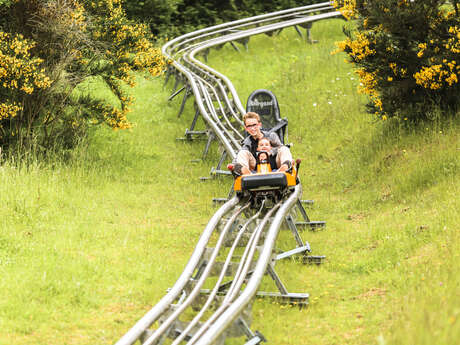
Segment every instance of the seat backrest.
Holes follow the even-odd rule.
[[[287,119],[281,119],[279,105],[276,96],[271,91],[264,89],[259,89],[252,92],[248,98],[246,108],[246,112],[254,112],[260,115],[263,130],[275,130],[283,143],[286,130],[287,130]]]
[[[281,119],[280,116],[280,112],[278,102],[275,95],[271,91],[263,89],[259,89],[252,92],[248,98],[246,108],[246,112],[254,112],[258,113],[261,118],[262,126],[265,129],[269,129],[275,127]]]

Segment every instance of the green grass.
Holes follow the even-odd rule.
[[[302,310],[259,300],[254,304],[252,328],[260,330],[272,344],[455,344],[460,337],[459,200],[459,118],[406,130],[404,124],[375,122],[364,110],[365,98],[356,93],[357,77],[342,55],[331,55],[335,41],[342,39],[342,21],[330,20],[313,25],[313,36],[320,42],[311,46],[300,40],[293,29],[285,29],[279,37],[251,37],[248,52],[237,52],[228,45],[209,54],[209,64],[231,78],[244,104],[249,93],[258,88],[270,89],[277,95],[283,117],[289,118],[289,137],[294,155],[303,159],[300,172],[305,198],[316,200],[309,214],[313,219],[327,221],[326,231],[301,233],[312,246],[314,254],[328,256],[324,265],[306,266],[294,261],[280,262],[276,267],[290,291],[311,293],[310,306]],[[172,286],[184,267],[204,226],[213,213],[211,198],[225,196],[231,183],[228,179],[200,182],[198,177],[207,175],[219,156],[217,146],[212,148],[208,160],[200,163],[189,163],[201,155],[204,142],[184,143],[176,140],[190,124],[194,113],[191,100],[181,118],[176,118],[181,98],[166,102],[172,82],[163,90],[161,78],[150,81],[140,79],[134,93],[138,102],[131,118],[135,125],[132,130],[117,132],[103,128],[95,129],[88,143],[79,147],[65,163],[60,159],[24,164],[3,160],[0,172],[0,344],[113,344]],[[294,244],[288,232],[282,232],[279,245],[285,247]],[[273,292],[276,287],[267,279],[261,288]]]

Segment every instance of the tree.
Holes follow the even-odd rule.
[[[369,110],[383,120],[392,117],[415,122],[422,119],[430,119],[443,114],[456,113],[460,104],[460,85],[458,81],[460,69],[460,30],[458,1],[452,1],[450,6],[442,0],[381,0],[377,1],[367,0],[340,0],[333,3],[348,19],[354,19],[352,29],[344,29],[348,39],[339,43],[339,50],[347,53],[350,61],[357,66],[361,82],[360,91],[369,95],[371,99]]]
[[[183,0],[146,0],[142,1],[134,0],[126,0],[123,5],[129,18],[133,20],[147,24],[150,28],[151,32],[156,36],[160,35],[165,36],[174,31],[173,17],[177,14],[178,8],[183,2]]]
[[[146,0],[142,1],[134,0],[126,0],[124,6],[129,18],[146,23],[149,25],[153,33],[158,36],[168,37],[174,37],[201,28],[256,15],[275,11],[290,8],[322,2],[322,0],[232,0],[227,1],[215,0]]]
[[[96,1],[82,0],[8,0],[0,3],[0,91],[0,145],[6,148],[17,145],[27,148],[34,146],[45,149],[57,144],[71,148],[90,126],[104,123],[115,129],[129,128],[130,124],[126,116],[133,99],[126,94],[124,85],[134,86],[134,71],[148,71],[152,76],[160,75],[166,63],[158,48],[153,47],[149,30],[143,25],[136,24],[126,19],[120,0],[100,0]],[[110,104],[93,96],[76,92],[76,87],[89,78],[99,78],[107,84],[119,101],[119,105]]]

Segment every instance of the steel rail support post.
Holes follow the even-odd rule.
[[[229,43],[231,44],[231,46],[238,52],[240,53],[240,51],[238,47],[237,47],[233,41]]]
[[[215,137],[213,133],[214,132],[210,132],[208,136],[208,139],[203,152],[202,157],[203,161],[205,159],[208,153],[212,142],[215,138]]]
[[[253,333],[243,318],[238,318],[238,323],[242,329],[244,333],[245,333],[248,340],[244,345],[254,345],[259,344],[262,342],[266,342],[265,338],[262,334],[257,331]]]
[[[297,206],[305,222],[310,222],[310,220],[304,208],[300,199],[298,200],[297,201]]]
[[[200,114],[199,108],[196,106],[196,102],[194,105],[196,111],[195,112],[194,119],[193,117],[192,123],[190,127],[190,131],[194,131],[196,124],[198,120],[198,118]],[[187,134],[187,131],[186,132]]]
[[[181,79],[179,75],[180,74],[175,73],[175,82],[172,90],[172,94],[174,94],[176,92],[177,88],[179,85],[181,81]]]
[[[287,215],[286,218],[286,222],[294,237],[297,243],[297,246],[300,247],[304,246],[304,243],[297,228],[291,215]]]
[[[184,91],[186,87],[184,86],[182,87],[178,90],[174,92],[169,96],[168,101],[171,101],[172,99],[183,91]]]
[[[303,41],[304,38],[303,35],[301,31],[297,25],[294,25],[294,27],[296,31]]]
[[[282,282],[278,275],[275,271],[273,265],[273,259],[272,262],[269,263],[267,267],[267,271],[271,278],[272,278],[281,294],[286,295],[288,294],[288,291],[284,284]]]
[[[195,102],[195,114],[191,124],[190,129],[186,128],[184,136],[184,138],[177,138],[177,140],[189,140],[187,141],[193,140],[193,136],[201,136],[207,134],[207,130],[198,131],[194,129],[196,125],[200,114],[200,110],[198,108]]]
[[[168,66],[165,77],[165,80],[163,85],[163,89],[165,88],[168,82],[171,75],[172,73],[173,75],[173,68],[170,66]]]
[[[184,97],[183,97],[179,112],[177,116],[179,118],[181,115],[185,107],[185,104],[187,100],[190,95],[191,91],[190,92],[190,88],[187,84],[187,86],[185,86],[185,90]]]
[[[301,202],[300,198],[297,202],[297,207],[300,212],[300,213],[304,220],[303,222],[296,222],[296,225],[306,225],[310,226],[311,229],[321,228],[326,226],[326,222],[322,221],[311,221],[306,212],[305,209],[302,204],[302,200]]]

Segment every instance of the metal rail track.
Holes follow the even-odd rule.
[[[184,270],[174,285],[160,301],[131,328],[115,345],[130,345],[139,340],[144,345],[164,344],[166,340],[170,344],[223,344],[227,337],[245,335],[249,340],[246,344],[257,344],[263,341],[263,336],[250,330],[251,321],[250,310],[263,276],[269,273],[281,293],[272,295],[303,303],[308,299],[308,294],[290,294],[274,270],[275,261],[298,253],[306,253],[310,251],[308,243],[302,241],[292,217],[297,206],[302,216],[308,220],[300,202],[302,188],[300,183],[276,203],[265,200],[255,209],[251,201],[234,196],[221,206],[208,222]],[[195,100],[196,112],[191,128],[184,133],[189,140],[198,135],[205,135],[209,138],[202,156],[206,156],[211,140],[217,139],[225,152],[219,164],[226,158],[235,159],[243,135],[242,116],[245,112],[237,93],[229,79],[196,58],[200,53],[206,57],[209,49],[229,42],[236,48],[235,41],[247,45],[250,36],[263,33],[271,35],[289,26],[310,28],[314,21],[340,16],[328,2],[266,14],[210,27],[184,35],[172,40],[162,47],[163,54],[172,61],[166,80],[172,75],[177,79],[170,99],[184,91],[180,115],[188,98],[193,95]],[[283,222],[287,223],[295,238],[297,247],[289,253],[275,255],[274,250],[279,231]],[[200,114],[207,127],[207,131],[195,131],[195,125]]]

